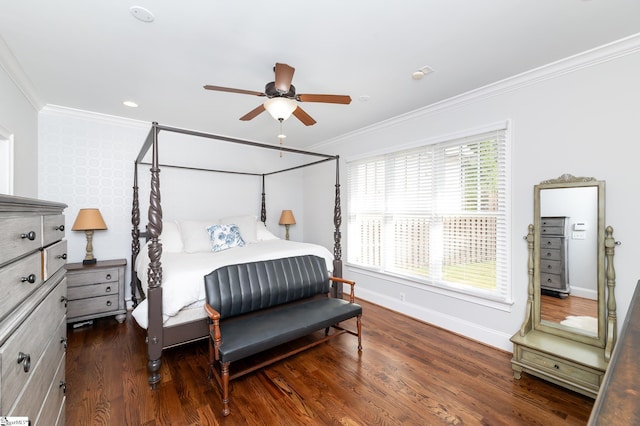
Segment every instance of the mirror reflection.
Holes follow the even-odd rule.
[[[598,186],[585,186],[582,187],[540,189],[540,320],[568,327],[577,333],[595,336],[598,332]]]

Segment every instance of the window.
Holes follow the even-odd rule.
[[[347,260],[350,264],[400,276],[419,282],[463,292],[499,301],[511,301],[507,273],[508,258],[507,193],[507,158],[506,125],[498,129],[411,149],[400,151],[348,163],[348,201]]]

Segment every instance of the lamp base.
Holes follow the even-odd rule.
[[[97,259],[93,258],[95,259],[84,259],[82,263],[84,264],[82,265],[92,265],[97,263]]]

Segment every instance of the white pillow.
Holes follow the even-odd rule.
[[[205,252],[211,251],[211,245],[207,228],[218,221],[213,220],[209,221],[200,221],[182,220],[178,222],[184,247],[184,251],[188,253]]]
[[[280,239],[279,238],[269,231],[263,222],[259,221],[256,224],[256,235],[257,241],[265,241],[269,240]]]
[[[257,242],[256,231],[256,217],[252,215],[239,215],[237,216],[231,216],[222,218],[217,222],[220,224],[228,224],[226,225],[234,224],[238,226],[241,235],[243,240],[247,243],[253,243]]]
[[[173,253],[182,252],[184,247],[180,233],[178,225],[175,221],[163,221],[163,227],[162,232],[160,236],[160,241],[162,244],[162,248],[163,252],[169,252]]]

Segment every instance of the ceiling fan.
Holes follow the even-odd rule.
[[[282,121],[286,120],[292,114],[307,126],[313,125],[317,122],[301,108],[296,102],[310,102],[344,104],[350,104],[352,98],[347,95],[313,94],[296,94],[295,87],[291,84],[295,69],[287,64],[280,63],[276,63],[274,67],[275,76],[275,80],[266,84],[264,92],[260,92],[240,89],[209,85],[204,86],[205,89],[210,90],[244,94],[259,96],[268,98],[265,102],[246,114],[239,119],[243,121],[248,121],[254,118],[266,110],[277,120]]]

